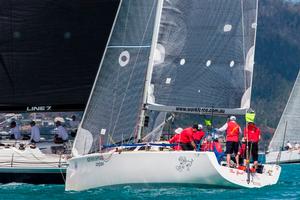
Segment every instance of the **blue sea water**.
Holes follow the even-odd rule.
[[[225,200],[230,199],[239,200],[254,199],[263,200],[284,199],[293,200],[300,199],[300,164],[293,164],[289,165],[283,165],[280,179],[277,185],[267,187],[259,189],[208,189],[193,187],[167,186],[136,186],[126,185],[114,187],[109,187],[90,190],[82,192],[64,192],[64,185],[37,185],[13,183],[0,185],[0,199],[11,200],[21,200],[26,199],[35,200],[47,200],[58,199],[62,200],[73,199],[77,200],[88,199],[109,199],[113,200],[120,199],[128,199],[132,200],[137,199],[142,200],[146,199],[177,200],[182,200],[199,199],[204,198],[209,200],[220,199]]]

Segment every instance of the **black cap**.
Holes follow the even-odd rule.
[[[198,131],[198,124],[194,124],[193,127],[193,129],[197,129]]]

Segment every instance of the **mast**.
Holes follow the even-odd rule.
[[[153,72],[154,58],[155,51],[157,44],[159,32],[160,23],[162,11],[164,0],[158,0],[157,5],[157,10],[156,14],[155,23],[152,40],[151,49],[148,65],[147,70],[145,81],[144,92],[143,97],[142,108],[140,116],[140,120],[138,128],[137,136],[137,140],[140,140],[142,134],[145,115],[146,109],[145,105],[146,106],[148,94],[148,90],[150,86],[151,82],[152,72]]]

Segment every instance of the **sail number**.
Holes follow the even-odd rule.
[[[89,157],[87,158],[87,162],[96,162],[95,165],[96,167],[100,167],[104,165],[104,157],[102,156],[92,156],[94,157]]]

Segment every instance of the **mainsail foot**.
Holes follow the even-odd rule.
[[[281,171],[281,167],[277,165],[264,165],[264,169],[262,173],[252,173],[249,184],[247,182],[247,173],[241,170],[226,167],[219,164],[214,153],[210,152],[180,151],[139,151],[138,148],[133,151],[113,151],[106,153],[97,153],[79,157],[72,158],[69,162],[69,168],[67,169],[66,190],[79,191],[99,187],[115,185],[130,184],[167,184],[205,186],[215,187],[236,188],[258,188],[277,183]]]

